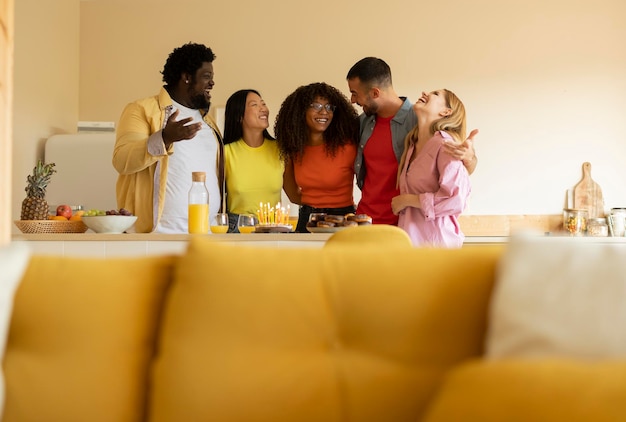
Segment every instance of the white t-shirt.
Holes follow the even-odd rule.
[[[209,222],[213,222],[219,210],[221,200],[216,168],[217,162],[218,142],[212,129],[203,120],[200,111],[188,108],[180,104],[173,102],[175,108],[179,110],[178,120],[192,117],[194,122],[202,122],[202,128],[194,138],[173,143],[173,152],[169,158],[167,176],[165,201],[161,218],[154,231],[160,233],[188,233],[188,193],[192,183],[192,172],[201,171],[206,172],[206,186],[209,192]]]

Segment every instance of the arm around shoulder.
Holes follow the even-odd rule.
[[[475,152],[470,158],[462,160],[463,164],[466,168],[469,174],[472,174],[476,168],[478,160],[476,154],[475,156]]]
[[[283,176],[283,189],[291,202],[298,205],[302,205],[301,202],[301,192],[296,182],[293,164],[292,160],[288,160],[285,164],[285,168]]]

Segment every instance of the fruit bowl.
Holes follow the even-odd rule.
[[[132,227],[138,216],[109,215],[95,216],[86,216],[82,215],[82,220],[87,227],[97,233],[112,233],[117,234],[122,233]]]

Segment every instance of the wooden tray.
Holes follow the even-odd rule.
[[[348,228],[348,226],[336,226],[332,227],[306,227],[307,230],[311,233],[334,233],[341,230]]]
[[[64,233],[83,233],[87,231],[87,226],[81,221],[42,220],[17,220],[13,223],[25,234]]]
[[[256,225],[254,233],[287,233],[292,232],[293,226],[289,225],[269,224],[270,225]]]

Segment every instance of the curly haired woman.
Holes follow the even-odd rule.
[[[307,232],[306,227],[310,214],[315,212],[342,215],[356,211],[353,197],[354,175],[354,162],[356,155],[356,140],[358,136],[358,115],[347,98],[337,89],[323,82],[299,87],[284,100],[278,113],[274,129],[281,155],[285,162],[285,172],[283,178],[283,187],[290,201],[300,205],[299,215],[296,232]]]

